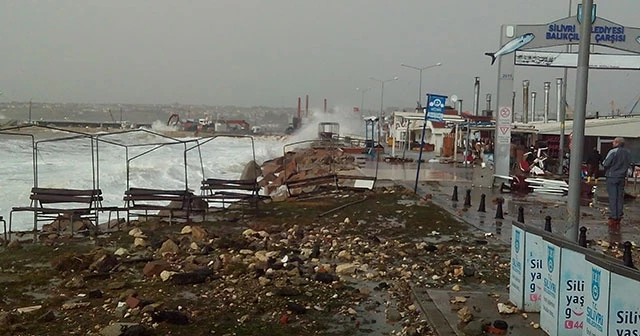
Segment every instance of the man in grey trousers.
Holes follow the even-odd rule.
[[[609,228],[613,230],[619,229],[623,214],[624,189],[628,168],[630,167],[631,155],[629,150],[624,147],[624,138],[620,137],[616,137],[612,142],[613,148],[610,149],[602,164],[606,170],[605,174],[606,180],[606,186],[609,199]]]

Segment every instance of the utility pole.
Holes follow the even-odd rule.
[[[588,81],[592,23],[590,19],[593,6],[593,0],[582,0],[582,21],[580,25],[580,37],[577,70],[576,75],[576,87],[575,108],[573,120],[573,137],[572,148],[570,157],[569,184],[567,207],[568,216],[564,234],[569,241],[577,242],[578,238],[580,215],[581,187],[581,167],[583,156],[585,125],[585,120],[588,90]]]
[[[28,118],[28,123],[31,124],[32,122],[32,102],[30,99],[29,103]]]

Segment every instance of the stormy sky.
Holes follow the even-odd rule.
[[[368,78],[389,79],[398,76],[399,80],[385,84],[384,106],[414,107],[418,94],[419,71],[399,66],[403,63],[420,67],[442,62],[442,66],[423,71],[423,91],[461,97],[470,110],[475,75],[481,78],[481,95],[495,93],[497,69],[483,53],[498,50],[500,25],[505,23],[542,24],[567,16],[570,1],[558,0],[452,0],[444,1],[422,0],[267,0],[103,0],[1,0],[0,8],[0,101],[22,101],[120,103],[174,103],[220,105],[294,107],[298,98],[309,94],[312,106],[322,106],[322,98],[327,98],[330,106],[359,106],[362,96],[355,88],[373,88],[365,93],[365,108],[376,110],[380,107],[380,84]],[[591,71],[588,111],[609,111],[611,99],[623,111],[630,108],[640,91],[640,72],[622,71]],[[597,15],[626,26],[634,26],[640,6],[638,0],[618,0],[599,3]],[[516,90],[521,91],[521,80],[530,79],[534,90],[542,93],[543,83],[562,76],[562,70],[518,67],[515,76]],[[574,105],[575,70],[569,70],[568,102]],[[573,0],[574,12],[578,1]]]

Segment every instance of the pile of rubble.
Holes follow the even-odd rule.
[[[341,171],[351,171],[357,168],[354,157],[339,150],[334,148],[330,149],[322,148],[309,148],[295,151],[289,151],[283,156],[264,162],[261,168],[261,173],[262,179],[258,182],[267,195],[274,195],[282,192],[284,185],[288,182],[304,180],[335,174]]]
[[[46,329],[64,334],[83,333],[92,329],[96,335],[145,335],[189,332],[251,334],[292,334],[313,333],[328,328],[341,333],[392,333],[407,335],[432,335],[431,331],[412,295],[412,288],[463,287],[486,283],[506,286],[508,278],[508,249],[482,234],[476,234],[432,204],[397,187],[374,191],[324,192],[316,202],[291,202],[266,204],[260,215],[252,218],[237,217],[230,211],[212,222],[178,227],[155,221],[139,222],[125,232],[97,238],[89,251],[57,253],[50,263],[52,276],[43,287],[29,285],[24,291],[46,293],[43,299],[30,301],[30,305],[15,306],[17,301],[8,294],[4,299],[0,316],[0,330],[10,335]],[[327,212],[327,205],[356,204],[326,216],[317,216]],[[43,269],[21,269],[14,264],[14,270],[29,280],[31,272],[44,272]],[[3,274],[12,270],[1,264]]]

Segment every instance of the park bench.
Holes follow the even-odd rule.
[[[255,179],[233,180],[209,178],[202,181],[201,186],[201,199],[207,202],[214,203],[221,203],[223,210],[228,205],[239,202],[249,202],[253,204],[257,207],[259,201],[265,198],[270,198],[266,196],[259,195],[260,187]]]
[[[39,222],[48,221],[52,222],[57,221],[59,232],[62,219],[69,218],[71,234],[73,235],[73,224],[74,220],[89,220],[90,229],[96,228],[98,219],[98,211],[105,210],[101,207],[102,197],[102,191],[99,189],[77,189],[55,188],[41,188],[35,187],[31,189],[30,200],[30,205],[21,207],[13,207],[10,213],[9,224],[9,235],[12,231],[12,221],[14,212],[33,212],[34,216],[34,239],[35,241]]]
[[[170,190],[158,189],[136,188],[129,188],[125,193],[123,200],[125,201],[125,208],[127,212],[127,223],[131,215],[138,217],[168,217],[170,225],[174,218],[183,218],[188,222],[192,213],[202,211],[196,208],[192,205],[197,198],[190,190]]]

